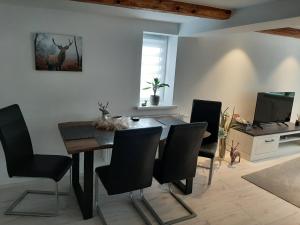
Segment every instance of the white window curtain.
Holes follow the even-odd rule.
[[[148,82],[152,82],[155,77],[159,78],[160,82],[165,82],[166,74],[166,65],[168,46],[168,36],[160,35],[144,34],[143,39],[142,57],[141,70],[140,101],[149,100],[150,95],[153,95],[153,89],[144,90],[142,89],[149,86]],[[161,96],[162,101],[164,97],[164,89],[159,89],[157,94]]]

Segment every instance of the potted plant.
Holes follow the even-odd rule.
[[[156,94],[159,88],[169,87],[169,85],[165,83],[161,83],[159,79],[154,77],[153,82],[146,82],[152,86],[149,86],[142,89],[145,90],[153,88],[152,89],[154,94],[150,96],[150,101],[151,105],[155,105],[156,106],[158,105],[160,100],[160,96]]]

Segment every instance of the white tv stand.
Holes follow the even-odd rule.
[[[258,128],[252,128],[251,130],[237,129],[231,129],[229,134],[228,141],[228,146],[231,146],[231,142],[233,139],[235,143],[239,142],[240,144],[238,148],[241,154],[242,158],[250,161],[254,161],[262,159],[271,158],[300,152],[300,126],[296,126],[292,123],[288,123],[287,122],[288,126],[281,124],[269,124],[263,125],[264,129]]]

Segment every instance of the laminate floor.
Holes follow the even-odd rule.
[[[193,219],[179,224],[218,225],[300,225],[300,209],[291,204],[260,188],[241,178],[241,176],[275,165],[300,156],[299,154],[252,163],[242,159],[241,163],[233,166],[229,166],[227,161],[223,161],[220,165],[219,161],[215,161],[215,171],[212,184],[209,188],[207,182],[208,171],[201,168],[197,168],[197,175],[194,181],[194,189],[193,194],[187,196],[181,195],[179,196],[197,212],[198,216]],[[6,216],[2,213],[9,204],[20,194],[26,189],[50,189],[55,186],[50,181],[44,180],[35,181],[0,187],[0,224],[11,225],[86,225],[91,225],[102,224],[97,215],[92,219],[84,221],[81,216],[79,208],[73,193],[69,196],[60,198],[60,214],[58,217],[48,218],[24,217],[16,216]],[[109,224],[122,225],[136,225],[143,224],[143,222],[132,206],[129,199],[128,195],[107,196],[102,186],[100,190],[101,208]],[[171,219],[178,216],[185,215],[186,212],[178,206],[171,196],[164,191],[165,187],[161,187],[154,181],[153,186],[145,191],[146,197],[162,216],[166,220]],[[40,211],[53,209],[55,205],[54,197],[34,196],[29,196],[18,209],[37,209]],[[68,176],[61,183],[61,189],[67,190],[68,186]],[[199,163],[208,165],[209,161],[202,159]]]

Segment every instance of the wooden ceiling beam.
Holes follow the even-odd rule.
[[[218,8],[201,5],[193,4],[170,0],[70,0],[73,1],[105,5],[135,9],[149,10],[161,12],[166,13],[171,13],[185,16],[189,16],[205,18],[223,20],[229,19],[231,16],[231,10],[222,9]]]
[[[283,28],[272,29],[259,31],[257,32],[263,33],[275,35],[290,37],[300,39],[300,29],[293,28],[287,27]]]

